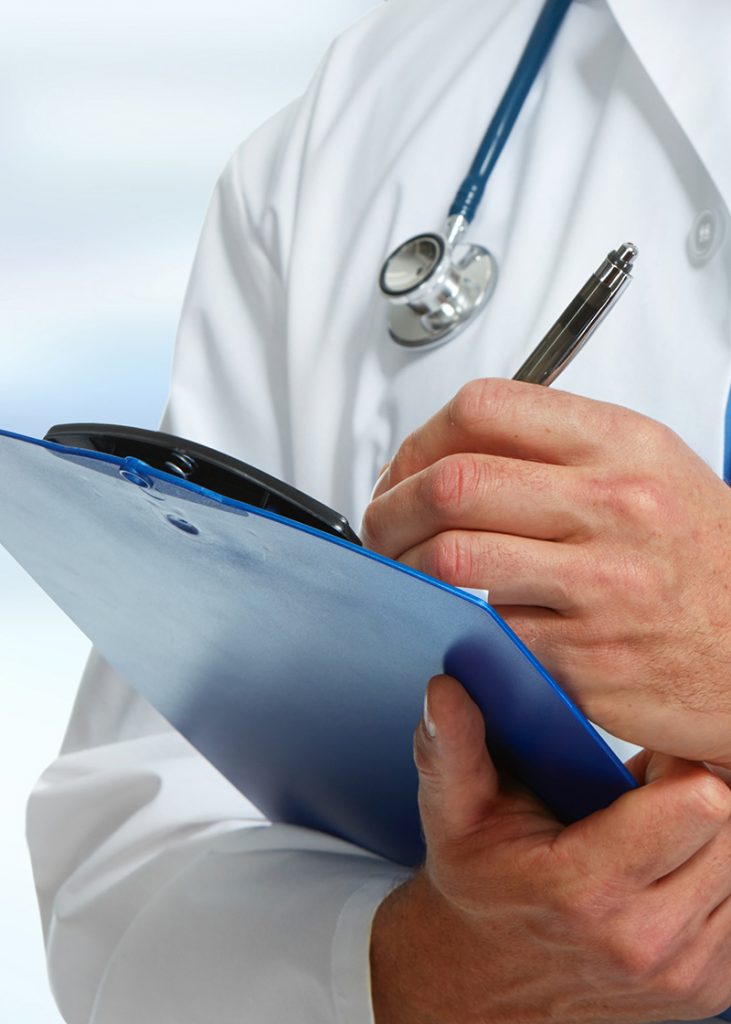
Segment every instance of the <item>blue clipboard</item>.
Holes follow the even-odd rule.
[[[412,759],[412,734],[421,712],[426,681],[443,670],[458,678],[484,712],[489,747],[497,759],[567,823],[604,807],[635,785],[631,775],[581,713],[493,609],[479,599],[338,538],[225,497],[130,458],[100,454],[0,431],[0,542],[89,638],[112,666],[269,818],[329,832],[406,866],[419,863],[424,853],[417,807],[417,776]]]

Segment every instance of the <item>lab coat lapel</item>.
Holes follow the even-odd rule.
[[[652,0],[607,0],[608,5],[632,48],[663,96],[671,111],[708,171],[728,209],[731,210],[731,148],[728,143],[731,120],[731,17],[727,0]]]

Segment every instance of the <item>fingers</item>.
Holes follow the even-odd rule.
[[[663,773],[643,787],[624,795],[606,809],[567,828],[558,838],[556,845],[587,859],[583,866],[585,870],[612,874],[639,890],[668,875],[686,863],[716,837],[731,818],[731,791],[704,767],[668,758]]]
[[[460,455],[446,458],[395,486],[368,506],[361,531],[366,546],[454,586],[489,589],[493,603],[545,607],[565,613],[575,606],[579,564],[585,560],[585,547],[580,544],[558,544],[553,541],[589,530],[578,513],[580,505],[574,494],[574,470],[481,455]]]
[[[402,554],[399,560],[406,565],[454,586],[488,589],[492,605],[535,606],[567,614],[574,606],[576,598],[574,581],[577,577],[574,551],[562,545],[498,534],[458,531],[447,531]]]
[[[443,458],[395,485],[369,506],[364,517],[362,533],[367,546],[393,559],[432,536],[449,529],[482,530],[548,540],[566,539],[584,530],[584,519],[580,515],[575,471],[566,468],[481,454],[459,454]]]
[[[698,926],[731,895],[731,824],[725,820],[714,835],[682,864],[659,880],[657,887],[658,899],[666,902],[688,926],[693,922]],[[705,768],[671,756],[643,750],[630,760],[627,766],[641,785],[648,785],[664,779],[677,779],[693,784],[694,780],[702,783],[705,774],[710,774]],[[720,788],[716,794],[722,804],[726,801],[731,807],[731,800]]]
[[[432,464],[447,455],[462,452],[477,452],[560,465],[573,465],[588,461],[595,452],[621,411],[611,406],[570,395],[560,391],[507,380],[489,379],[473,381],[463,387],[447,405],[405,441],[374,493],[380,495],[397,483]]]
[[[428,844],[449,840],[459,840],[475,831],[484,821],[498,795],[498,777],[486,748],[484,723],[480,711],[462,687],[451,677],[440,676],[430,681],[426,693],[424,719],[416,729],[414,743],[414,755],[420,778],[419,801],[422,822]]]
[[[664,754],[644,751],[636,755],[628,765],[640,782],[646,785],[664,779],[675,779],[703,783],[704,777],[710,776],[715,796],[721,805],[728,804],[727,818],[713,837],[677,869],[660,880],[659,890],[676,905],[680,904],[683,893],[688,897],[690,914],[699,917],[707,916],[731,895],[731,794],[726,783],[704,767]]]
[[[419,774],[419,805],[430,863],[448,862],[456,851],[460,859],[476,849],[471,839],[477,843],[477,856],[482,862],[488,845],[510,838],[527,837],[532,841],[537,836],[553,835],[563,827],[539,801],[521,788],[509,787],[501,791],[498,776],[485,744],[485,732],[482,714],[461,685],[450,676],[438,676],[431,680],[427,689],[424,719],[416,729],[414,739],[414,755]]]
[[[683,920],[698,927],[731,897],[731,829],[727,824],[704,846],[693,856],[676,870],[658,882],[658,895],[681,916]]]

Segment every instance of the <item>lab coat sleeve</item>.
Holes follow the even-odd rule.
[[[382,897],[404,876],[399,869],[344,842],[296,827],[266,824],[256,810],[130,689],[97,655],[93,655],[82,684],[67,749],[42,777],[29,806],[28,827],[54,994],[68,1024],[178,1024],[297,1021],[306,1024],[364,1024],[371,1020],[368,951],[371,918]],[[99,743],[78,748],[78,734],[91,738],[90,715],[96,700]]]
[[[371,1019],[368,953],[371,918],[382,897],[405,876],[405,872],[342,841],[290,826],[272,825],[94,654],[81,686],[61,756],[43,775],[28,805],[28,834],[54,993],[68,1024],[222,1024],[245,1021],[310,1024],[367,1024]],[[249,459],[275,472],[286,472],[287,444],[285,356],[279,321],[281,297],[276,249],[262,243],[266,217],[253,225],[240,189],[240,154],[223,176],[209,211],[181,322],[166,428],[235,453],[244,435]],[[259,160],[259,177],[265,183],[268,168]]]

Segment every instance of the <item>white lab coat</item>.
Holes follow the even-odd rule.
[[[625,240],[639,245],[635,284],[560,382],[566,389],[627,405],[671,424],[717,471],[721,469],[724,409],[731,375],[730,252],[731,148],[728,144],[731,91],[731,11],[726,0],[592,0],[574,3],[488,187],[470,235],[491,247],[501,266],[499,285],[487,311],[454,342],[421,356],[399,350],[387,337],[385,305],[375,288],[384,254],[416,232],[439,227],[538,13],[540,0],[391,0],[336,40],[305,96],[262,127],[233,157],[215,192],[195,263],[181,321],[166,427],[282,476],[358,521],[379,469],[406,435],[475,375],[510,375],[606,252]],[[369,927],[375,907],[406,872],[337,840],[289,827],[271,825],[105,666],[94,659],[83,681],[62,754],[45,774],[29,803],[29,835],[54,991],[69,1024],[226,1024],[248,1020],[260,1024],[368,1024],[371,1018],[368,971]]]

